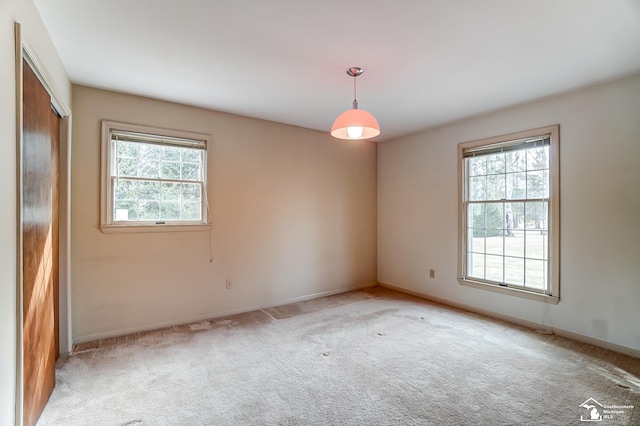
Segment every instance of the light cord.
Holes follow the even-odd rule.
[[[356,89],[356,77],[354,74],[353,78],[354,88],[354,102],[357,102]]]

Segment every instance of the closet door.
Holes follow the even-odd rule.
[[[46,404],[55,385],[55,364],[57,356],[57,328],[58,234],[58,174],[59,118],[51,108],[50,96],[26,61],[23,64],[23,99],[22,188],[23,296],[23,419],[24,425],[35,425]]]

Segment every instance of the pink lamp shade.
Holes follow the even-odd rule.
[[[343,139],[360,140],[372,138],[380,134],[380,128],[376,119],[367,111],[355,108],[346,111],[336,118],[331,129],[331,135],[336,138]]]

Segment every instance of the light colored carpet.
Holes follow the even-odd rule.
[[[640,360],[552,335],[546,335],[376,287],[367,290],[286,306],[79,346],[78,353],[61,361],[57,373],[57,385],[38,425],[409,425],[555,425],[582,424],[579,417],[590,413],[579,405],[591,398],[603,405],[633,406],[598,424],[606,425],[640,425]]]

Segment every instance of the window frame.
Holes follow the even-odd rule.
[[[559,303],[560,297],[560,150],[559,125],[554,125],[488,138],[466,142],[458,144],[458,279],[459,284],[500,293],[553,304]],[[507,144],[514,141],[539,138],[550,137],[549,152],[549,187],[548,228],[548,288],[543,292],[531,290],[521,287],[511,287],[467,276],[468,215],[467,211],[469,196],[468,172],[464,155],[465,150],[492,145]]]
[[[210,135],[199,133],[154,127],[106,120],[101,121],[101,176],[100,199],[100,228],[103,233],[132,232],[164,232],[187,231],[198,231],[210,229],[208,190],[207,174],[208,170],[208,151],[210,147]],[[204,143],[202,167],[202,181],[196,181],[202,183],[202,219],[195,221],[170,221],[166,223],[147,221],[115,221],[113,215],[113,199],[112,170],[115,154],[112,148],[112,136],[114,132],[137,134],[156,138],[160,140],[164,138],[171,139],[180,139]]]

